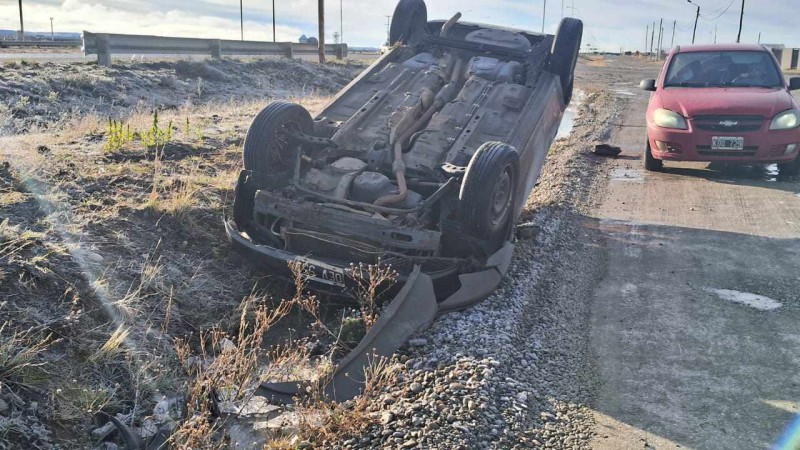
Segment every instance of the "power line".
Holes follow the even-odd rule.
[[[713,21],[718,19],[723,15],[730,9],[733,4],[735,0],[730,0],[730,2],[721,11],[719,10],[715,12],[710,13],[713,14],[717,14],[713,17],[708,17],[702,14],[699,16],[705,20],[709,21]]]

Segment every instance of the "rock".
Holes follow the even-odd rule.
[[[182,400],[178,397],[172,397],[170,398],[164,397],[156,404],[153,410],[153,417],[156,422],[167,422],[179,420],[182,416]]]
[[[410,339],[408,342],[409,347],[421,347],[427,345],[428,342],[427,339],[419,338],[417,339]]]
[[[146,418],[138,429],[139,434],[143,439],[147,440],[154,436],[158,432],[159,428],[153,420],[149,418]]]
[[[0,414],[4,414],[5,415],[10,409],[10,408],[8,404],[5,400],[0,399]]]
[[[300,449],[309,449],[313,447],[311,443],[308,441],[301,441],[297,444],[297,448]]]
[[[410,388],[411,392],[417,394],[423,391],[424,387],[420,383],[416,382],[412,382],[414,383],[411,383]]]
[[[418,445],[416,440],[410,439],[409,439],[402,444],[402,448],[413,448],[417,446]]]
[[[382,425],[386,425],[394,421],[395,417],[394,413],[390,411],[385,411],[381,416],[380,420]]]

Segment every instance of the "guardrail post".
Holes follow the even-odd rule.
[[[285,44],[285,52],[284,56],[290,59],[293,59],[293,43],[290,42]]]
[[[347,48],[347,44],[342,43],[337,46],[336,53],[336,58],[341,60],[347,57],[348,50]]]
[[[98,64],[102,66],[109,67],[111,66],[111,54],[109,38],[108,34],[97,34],[96,36],[97,54]]]
[[[212,59],[221,59],[222,55],[221,54],[221,43],[219,39],[211,39],[210,42],[210,47],[211,55]]]

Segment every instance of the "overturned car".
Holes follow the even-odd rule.
[[[224,223],[233,246],[255,263],[271,268],[274,274],[289,275],[288,262],[302,260],[310,272],[312,288],[346,294],[358,263],[388,263],[401,275],[396,294],[363,341],[340,364],[325,392],[337,401],[358,394],[358,374],[369,353],[390,355],[415,331],[430,324],[436,313],[464,308],[487,297],[500,282],[512,259],[514,224],[536,182],[571,95],[582,32],[582,21],[564,18],[555,36],[460,22],[460,13],[446,21],[429,21],[423,0],[400,0],[389,31],[392,48],[355,79],[314,118],[300,105],[276,101],[256,115],[244,142],[244,167],[237,182],[233,216]],[[261,393],[285,402],[297,393],[297,383],[263,385]]]

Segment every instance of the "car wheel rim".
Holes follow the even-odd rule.
[[[302,131],[300,125],[296,122],[291,121],[281,124],[276,131],[273,147],[268,153],[268,160],[269,166],[275,172],[280,172],[288,170],[293,166],[293,162],[298,145],[295,143],[289,134]]]
[[[494,229],[498,228],[504,221],[511,203],[512,177],[508,166],[502,173],[496,184],[493,192],[490,213],[490,223]]]

